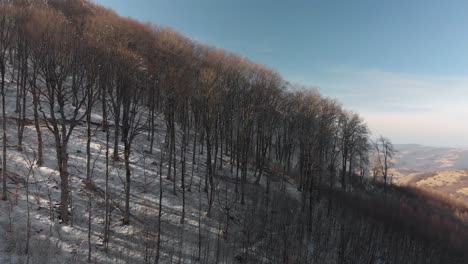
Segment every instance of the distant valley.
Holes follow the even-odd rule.
[[[395,156],[395,168],[399,174],[406,175],[412,173],[426,171],[455,170],[468,168],[468,148],[455,148],[433,147],[426,146],[415,144],[396,144],[395,147],[398,151]]]
[[[398,152],[395,157],[395,167],[392,173],[394,177],[394,183],[401,185],[408,185],[428,189],[435,190],[468,203],[468,149],[464,148],[451,148],[431,147],[413,144],[394,145]]]

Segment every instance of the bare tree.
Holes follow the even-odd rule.
[[[375,152],[376,150],[376,155],[377,163],[379,167],[379,171],[380,171],[382,175],[380,176],[383,176],[384,184],[387,185],[388,177],[388,172],[391,167],[393,164],[393,160],[392,160],[396,152],[396,151],[393,145],[389,139],[383,136],[380,136],[374,144]]]
[[[3,130],[2,142],[2,200],[7,201],[7,187],[6,183],[7,171],[7,128],[6,123],[7,123],[5,95],[6,91],[6,71],[8,55],[9,50],[13,40],[14,21],[11,12],[9,3],[1,2],[0,5],[0,63],[1,85],[2,107],[2,132]]]
[[[135,138],[142,130],[144,126],[142,110],[140,112],[142,94],[144,93],[145,86],[135,81],[133,89],[128,88],[124,90],[122,125],[122,138],[124,142],[124,149],[125,177],[125,206],[123,224],[129,224],[130,208],[130,190],[131,178],[130,157],[132,144]],[[130,82],[125,84],[130,85]],[[129,76],[125,77],[129,79]]]
[[[74,39],[68,34],[74,30],[69,27],[65,19],[58,14],[50,12],[47,18],[49,19],[42,30],[42,34],[39,35],[34,50],[35,61],[39,64],[39,73],[45,85],[44,89],[40,89],[41,96],[45,99],[40,101],[39,109],[42,114],[47,127],[52,133],[54,137],[55,143],[57,163],[61,181],[61,193],[60,214],[62,221],[67,222],[69,219],[68,208],[70,196],[69,197],[68,144],[73,130],[86,115],[86,111],[79,113],[87,98],[81,82],[73,82],[71,86],[67,84],[67,80],[71,75],[75,79],[83,81],[83,70],[72,68],[71,59],[74,52],[79,52],[79,50],[74,50]],[[72,106],[72,101],[78,102]]]

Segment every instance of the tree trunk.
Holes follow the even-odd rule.
[[[198,133],[198,123],[196,118],[195,117],[195,121],[194,130],[195,128],[193,141],[192,156],[192,160],[191,173],[191,177],[189,186],[188,190],[190,193],[192,187],[194,172],[194,166],[196,162],[195,160],[196,156],[197,141]]]
[[[115,161],[119,161],[119,145],[120,127],[120,107],[115,107],[118,109],[114,109],[114,143],[113,160]]]
[[[69,214],[68,210],[69,204],[69,184],[68,179],[69,181],[68,166],[68,156],[66,148],[64,142],[59,142],[57,148],[57,158],[59,166],[59,172],[61,180],[61,193],[60,214],[61,218],[64,223],[68,223],[69,219]]]
[[[131,175],[129,158],[130,154],[130,145],[126,139],[124,143],[124,158],[126,175],[125,180],[125,206],[123,223],[124,225],[128,225],[130,223],[130,219],[129,218],[130,214],[129,210],[130,210],[129,206],[130,200],[130,191]]]
[[[174,113],[172,113],[171,124],[172,128],[171,129],[171,145],[173,157],[173,168],[174,172],[173,177],[173,194],[176,195],[176,168],[177,164],[176,159],[176,144],[175,139],[176,141],[175,134],[175,126]]]
[[[2,200],[6,201],[7,199],[7,186],[6,182],[7,172],[7,155],[6,146],[7,142],[6,121],[5,98],[5,63],[6,62],[2,61],[1,70],[1,79],[2,77],[1,84],[2,106],[2,128],[3,132],[2,145]]]
[[[168,162],[169,160],[168,168],[168,172],[166,177],[167,178],[165,179],[172,180],[172,161],[173,161],[172,157],[173,153],[172,142],[172,134],[171,129],[172,131],[171,121],[169,120],[167,120],[167,136],[169,136],[169,142],[166,143],[168,144],[167,146],[169,149]],[[170,117],[169,118],[170,120]]]
[[[182,214],[180,222],[182,224],[184,223],[185,215],[185,183],[186,157],[186,144],[187,144],[186,140],[187,134],[187,130],[185,127],[186,125],[184,124],[182,130],[183,128],[183,135],[181,147],[181,178],[182,198]],[[182,122],[186,122],[184,119]]]
[[[207,171],[206,175],[209,181],[209,191],[207,187],[208,193],[208,204],[207,217],[210,217],[213,201],[214,186],[213,177],[213,171],[211,159],[212,159],[211,155],[212,151],[211,142],[210,136],[211,138],[210,131],[208,125],[206,125],[206,137],[207,153],[207,157],[206,161]]]
[[[161,153],[160,165],[159,170],[159,194],[158,215],[158,219],[157,236],[156,249],[155,264],[159,264],[160,254],[161,234],[161,225],[162,209],[163,189],[162,185],[163,183],[163,179],[162,174],[163,170],[164,156],[166,151],[164,148]]]
[[[90,263],[91,263],[92,253],[92,246],[91,241],[92,227],[91,223],[92,217],[92,203],[91,196],[92,195],[88,194],[88,255],[87,262]]]
[[[342,159],[342,164],[341,181],[342,189],[345,190],[346,190],[345,179],[346,174],[347,160],[347,153],[348,152],[344,151]]]
[[[105,186],[105,219],[104,236],[103,241],[105,244],[106,250],[107,250],[109,239],[109,228],[110,224],[109,213],[109,189],[108,185],[109,179],[109,130],[106,130],[106,165]]]
[[[43,163],[43,144],[42,133],[40,125],[39,114],[38,106],[39,102],[39,95],[37,91],[36,83],[35,79],[32,85],[31,89],[33,100],[33,106],[34,124],[36,132],[37,138],[37,165],[42,167]]]
[[[154,141],[155,131],[155,112],[154,99],[152,99],[151,113],[150,120],[150,146],[149,153],[152,154],[153,152]]]
[[[107,131],[108,129],[108,125],[107,110],[106,91],[106,85],[104,84],[102,84],[100,89],[101,93],[102,115],[103,115],[102,120],[102,131]]]
[[[19,96],[18,116],[17,131],[18,141],[17,148],[18,152],[23,150],[23,138],[25,125],[26,113],[26,80],[28,71],[27,56],[23,57],[20,57],[19,62],[20,67],[17,72],[21,73],[18,78]]]
[[[88,105],[89,109],[87,110],[88,112],[86,116],[87,128],[87,132],[86,151],[86,179],[89,183],[91,180],[91,131],[91,104],[91,95],[92,94],[88,93]]]

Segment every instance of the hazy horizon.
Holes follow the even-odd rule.
[[[195,1],[143,0],[130,1],[96,0],[96,2],[112,8],[122,15],[157,24],[170,27],[196,40],[236,52],[278,70],[288,81],[318,87],[322,94],[339,99],[346,108],[361,113],[375,136],[384,135],[396,143],[413,143],[432,146],[468,147],[468,124],[460,122],[468,113],[468,107],[463,104],[468,92],[468,34],[464,34],[468,19],[464,11],[468,9],[468,2],[460,1],[443,2],[433,1],[389,1],[381,2],[366,0],[348,2],[340,1],[284,1],[272,2],[264,0],[254,1],[241,0],[237,2],[208,0]]]

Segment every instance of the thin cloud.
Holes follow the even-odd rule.
[[[339,99],[348,108],[359,111],[366,119],[374,134],[384,134],[401,143],[415,143],[442,146],[468,146],[468,126],[462,121],[468,117],[468,77],[462,76],[431,76],[407,74],[368,69],[359,69],[342,66],[330,70],[324,74],[325,78],[319,83],[323,93]]]
[[[468,93],[468,77],[448,76],[435,76],[413,75],[381,71],[379,70],[363,70],[341,67],[328,71],[326,80],[320,84],[324,91],[343,100],[347,105],[361,107],[365,102],[365,110],[387,112],[413,110],[421,110],[430,111],[449,110],[456,104],[464,104],[464,99]]]

